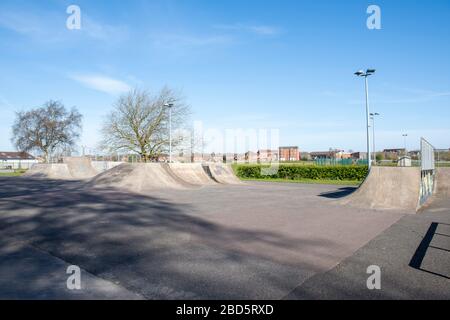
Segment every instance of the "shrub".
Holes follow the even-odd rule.
[[[261,167],[269,167],[262,165],[240,165],[236,166],[236,173],[240,178],[249,179],[275,179],[298,180],[302,179],[323,180],[338,180],[361,181],[367,176],[368,172],[367,166],[317,166],[309,165],[311,166],[299,165],[285,165],[281,164],[276,174],[271,176],[263,176],[261,173]]]

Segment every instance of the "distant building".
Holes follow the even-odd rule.
[[[34,164],[38,163],[38,160],[33,156],[26,152],[0,152],[0,167],[10,169],[18,169],[23,168],[28,169]]]
[[[355,160],[367,160],[367,152],[355,152],[351,153],[351,158]]]
[[[398,166],[401,167],[411,167],[412,164],[411,157],[407,156],[402,156],[398,161]]]
[[[259,150],[257,153],[258,161],[263,162],[273,162],[278,161],[278,150],[273,150],[267,149],[265,150]]]
[[[280,147],[279,150],[279,160],[282,161],[299,161],[300,159],[299,147],[292,146],[290,147]]]
[[[334,158],[337,159],[348,159],[352,158],[352,157],[351,153],[350,153],[343,151],[339,151],[335,153]]]
[[[325,159],[329,159],[333,158],[333,153],[329,151],[317,151],[315,152],[311,152],[310,155],[313,160]]]
[[[388,154],[394,154],[398,155],[407,153],[405,148],[395,148],[393,149],[385,149],[384,148],[383,153]]]
[[[404,148],[396,148],[394,149],[384,149],[383,152],[384,158],[387,160],[397,160],[400,156],[405,155],[406,155],[406,149]]]
[[[409,151],[408,154],[408,156],[412,157],[410,158],[414,160],[419,160],[420,158],[421,151],[419,150],[412,150],[414,151]]]
[[[304,160],[308,161],[312,159],[310,153],[308,152],[300,152],[300,160]]]

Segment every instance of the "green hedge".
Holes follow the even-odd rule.
[[[265,176],[261,175],[261,168],[267,166],[257,165],[238,165],[236,168],[236,173],[240,178],[249,179],[265,179],[270,178],[277,179],[298,180],[302,179],[323,180],[337,180],[362,181],[367,176],[368,172],[367,166],[316,166],[294,165],[285,165],[281,164],[277,173],[271,176]]]

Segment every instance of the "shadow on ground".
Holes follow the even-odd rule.
[[[120,285],[149,299],[254,299],[281,298],[294,287],[313,274],[316,268],[306,263],[288,263],[267,257],[263,252],[243,250],[242,245],[261,244],[272,248],[314,251],[323,247],[333,248],[334,244],[323,239],[285,237],[280,233],[256,231],[243,228],[232,228],[213,223],[194,215],[190,206],[174,204],[159,198],[127,193],[112,189],[93,189],[78,181],[57,181],[17,178],[0,179],[0,256],[14,254],[17,243],[24,242],[70,264],[74,264],[95,275]],[[44,290],[54,284],[46,281],[46,275],[37,269],[39,265],[30,260],[24,272],[24,266],[11,267],[7,279],[1,278],[2,286],[12,287],[28,279],[30,285]],[[25,277],[23,273],[39,275],[34,279]]]
[[[319,196],[326,198],[336,199],[343,198],[351,194],[357,190],[359,188],[357,187],[344,187],[340,188],[336,191],[321,193]]]

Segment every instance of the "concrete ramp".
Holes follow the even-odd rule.
[[[439,197],[446,198],[450,198],[450,168],[443,167],[445,168],[437,168],[436,173],[436,196]]]
[[[98,174],[102,173],[115,167],[124,163],[124,162],[103,161],[92,161],[91,164],[94,169],[97,173]]]
[[[421,172],[420,168],[410,167],[372,167],[371,172],[357,191],[343,199],[339,200],[340,204],[361,208],[367,208],[387,210],[399,210],[412,212],[416,212],[418,207],[420,192]]]
[[[49,164],[36,164],[22,176],[29,177],[40,178],[45,179],[68,180],[80,180],[89,179],[97,175],[97,171],[92,167],[90,159],[83,157],[68,157],[63,159],[63,163]]]
[[[220,164],[209,164],[207,169],[209,169],[209,173],[210,173],[212,178],[218,182],[222,184],[230,184],[232,185],[243,184],[241,180],[235,175],[233,170],[230,165]]]
[[[212,179],[205,171],[201,163],[191,163],[183,164],[173,163],[169,165],[170,170],[178,177],[184,181],[190,184],[198,186],[215,185],[218,183]]]
[[[123,189],[132,192],[145,193],[149,191],[169,189],[188,189],[194,186],[187,183],[178,178],[171,173],[169,168],[165,164],[153,163],[148,163],[146,164],[122,164],[111,169],[97,176],[90,181],[90,185],[96,187],[113,187]]]
[[[94,168],[91,163],[91,159],[84,157],[67,157],[62,160],[67,165],[71,175],[75,179],[88,179],[93,177],[97,175],[98,173]]]
[[[59,163],[57,164],[36,164],[31,167],[28,171],[23,174],[24,177],[39,178],[44,179],[65,180],[69,180],[73,179],[73,178],[66,163]]]

